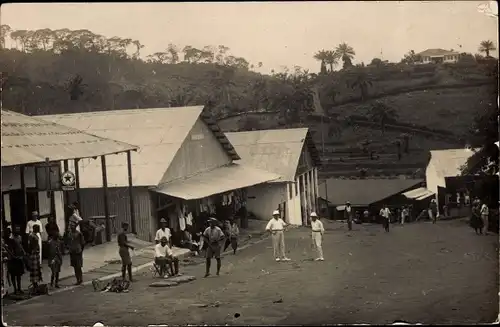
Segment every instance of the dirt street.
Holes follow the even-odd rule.
[[[191,324],[307,324],[358,323],[385,324],[401,319],[414,323],[443,324],[493,322],[498,315],[498,236],[477,236],[462,220],[436,223],[420,223],[394,227],[386,234],[380,225],[355,225],[353,232],[347,232],[345,226],[339,223],[324,223],[327,230],[324,241],[325,262],[310,261],[312,255],[310,233],[306,228],[297,228],[286,233],[287,250],[292,261],[278,263],[273,260],[270,238],[223,259],[222,276],[203,279],[204,265],[193,265],[182,267],[182,273],[196,275],[197,281],[171,288],[151,288],[147,286],[153,281],[150,271],[143,271],[129,293],[122,294],[94,292],[91,286],[39,298],[26,303],[4,307],[4,319],[10,325],[90,325],[100,320],[106,325]]]

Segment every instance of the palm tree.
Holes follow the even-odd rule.
[[[355,55],[355,52],[353,48],[346,43],[344,42],[337,46],[336,51],[338,53],[339,57],[348,57],[349,59],[353,59]]]
[[[323,67],[325,65],[328,58],[328,52],[330,51],[324,50],[320,50],[313,56],[314,58],[315,59],[321,62],[321,67]]]
[[[398,115],[396,111],[392,108],[388,106],[381,102],[378,101],[370,108],[369,115],[372,120],[380,123],[381,131],[383,136],[385,133],[385,127],[387,122],[392,121],[397,119]]]
[[[353,89],[359,89],[361,96],[363,102],[368,94],[369,87],[371,87],[372,83],[368,78],[366,74],[361,73],[356,76],[356,78],[351,82],[350,87]]]
[[[331,51],[326,51],[325,65],[326,64],[328,64],[330,67],[330,72],[333,72],[333,67],[337,65],[338,64],[339,54],[335,51],[333,51],[329,50]]]
[[[489,40],[485,40],[487,41],[482,41],[480,44],[478,51],[482,53],[486,53],[486,57],[489,57],[490,51],[492,51],[496,50],[496,48],[494,42]]]

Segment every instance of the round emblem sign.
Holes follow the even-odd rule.
[[[61,176],[61,181],[62,185],[67,186],[73,186],[75,183],[75,176],[73,172],[69,171],[65,171]]]

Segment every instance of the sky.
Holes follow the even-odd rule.
[[[319,63],[313,59],[314,53],[321,49],[332,50],[341,42],[347,42],[356,52],[354,63],[368,63],[375,57],[397,63],[411,48],[417,52],[432,48],[453,49],[462,52],[476,53],[481,40],[491,40],[498,44],[498,17],[487,13],[498,13],[497,3],[493,1],[394,1],[374,2],[346,1],[324,2],[304,1],[299,2],[214,2],[144,3],[69,3],[3,4],[0,9],[1,24],[7,24],[13,29],[86,29],[108,37],[117,36],[139,40],[145,47],[142,52],[143,56],[164,50],[170,42],[182,48],[187,45],[201,48],[206,45],[224,45],[230,48],[231,54],[243,57],[255,65],[262,61],[260,72],[281,71],[283,66],[289,67],[300,66],[311,71],[319,71]],[[496,50],[493,55],[498,56]]]

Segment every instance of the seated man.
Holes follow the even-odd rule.
[[[173,252],[169,246],[167,237],[162,237],[159,244],[156,244],[155,249],[155,264],[160,267],[160,274],[163,278],[167,272],[168,273],[167,265],[169,266],[171,275],[174,276],[179,274],[179,263],[178,258],[173,256]]]

